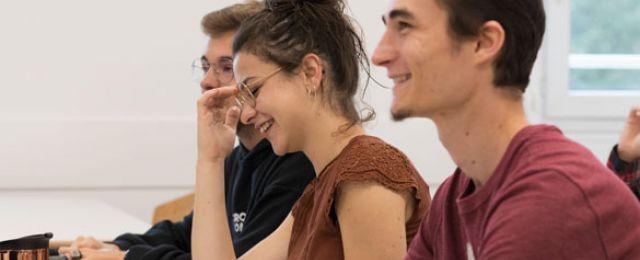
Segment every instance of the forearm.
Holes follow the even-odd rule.
[[[638,161],[628,162],[622,159],[618,154],[617,145],[613,147],[613,148],[610,154],[609,159],[607,163],[607,167],[613,171],[620,179],[626,183],[639,200],[640,198],[640,170],[638,167]]]
[[[637,161],[627,161],[620,157],[618,150],[618,145],[613,147],[613,148],[610,154],[609,159],[607,165],[609,169],[610,169],[624,181],[630,183],[637,179],[638,177],[636,173],[638,169],[637,168]]]
[[[129,249],[127,254],[124,260],[133,259],[145,259],[168,260],[190,260],[191,256],[190,252],[187,252],[168,244],[153,247],[144,245],[139,245],[133,246]]]
[[[224,186],[224,159],[216,161],[198,161],[196,171],[196,186],[193,221],[192,236],[192,255],[194,259],[236,259],[231,240],[231,236],[226,217]]]
[[[137,245],[150,246],[152,247],[166,244],[173,245],[184,251],[190,251],[190,250],[192,215],[190,213],[181,221],[174,223],[170,221],[166,220],[157,223],[148,230],[142,234],[126,233],[119,236],[113,241],[120,249],[125,250]]]

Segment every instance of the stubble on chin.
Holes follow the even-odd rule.
[[[411,117],[412,115],[409,109],[403,108],[395,108],[394,110],[394,105],[398,105],[397,104],[393,104],[391,110],[391,116],[393,121],[398,122],[402,121],[407,118]]]
[[[407,118],[411,116],[410,115],[408,112],[404,111],[400,111],[396,112],[392,112],[391,114],[392,118],[393,121],[398,122],[402,121]]]

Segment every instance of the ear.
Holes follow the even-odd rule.
[[[492,64],[500,53],[504,44],[505,38],[505,32],[501,24],[496,21],[491,20],[484,23],[480,29],[476,43],[475,58],[477,64]]]
[[[320,84],[324,76],[324,71],[323,62],[321,58],[316,54],[311,53],[304,56],[301,63],[301,73],[302,73],[305,86],[312,89],[307,89],[308,92],[313,93],[319,90]]]

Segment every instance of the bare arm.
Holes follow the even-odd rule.
[[[198,162],[196,176],[196,190],[194,202],[194,209],[192,235],[192,255],[193,259],[236,259],[231,240],[231,236],[228,225],[224,203],[225,198],[223,184],[224,172],[224,160],[213,162]]]
[[[224,158],[232,151],[235,138],[235,133],[239,115],[239,108],[227,109],[226,100],[234,95],[238,91],[231,87],[224,87],[206,91],[198,101],[197,107],[198,111],[197,133],[198,141],[198,157],[196,169],[196,185],[192,233],[192,259],[235,259],[235,253],[232,245],[231,236],[226,218],[226,213],[224,187]]]
[[[397,193],[376,183],[360,183],[348,182],[340,185],[339,192],[336,198],[336,210],[342,237],[345,259],[402,259],[406,253],[407,247],[405,224],[414,210],[415,202],[408,191],[404,193]]]
[[[105,243],[94,238],[90,236],[79,236],[68,246],[63,246],[59,248],[59,254],[65,256],[69,259],[72,259],[72,251],[76,250],[81,252],[83,259],[102,259],[106,260],[111,259],[117,260],[120,259],[124,259],[124,252],[119,249],[116,245],[112,244]]]
[[[294,220],[291,214],[289,214],[282,224],[271,234],[266,238],[260,242],[241,257],[238,259],[245,260],[263,259],[274,260],[287,259],[288,249],[290,239]]]
[[[237,108],[225,110],[225,100],[232,97],[237,91],[234,87],[223,87],[205,92],[198,102],[198,158],[196,170],[196,190],[195,194],[192,236],[192,259],[236,259],[227,220],[224,189],[224,158],[232,152],[239,112]],[[286,259],[293,221],[290,214],[280,227],[270,235],[245,254],[241,259]]]
[[[196,259],[235,259],[235,257],[230,238],[230,234],[226,223],[221,223],[226,220],[224,214],[212,214],[215,212],[206,212],[211,216],[218,215],[215,222],[211,221],[203,221],[200,226],[201,231],[208,228],[209,232],[214,232],[213,236],[208,236],[203,232],[198,232],[201,237],[196,238],[196,235],[193,236],[194,240],[192,246],[194,250],[191,255]],[[287,259],[288,249],[293,223],[293,219],[290,214],[279,227],[271,234],[248,251],[238,259],[245,260],[283,260]],[[215,225],[210,225],[216,222],[226,225],[222,230]],[[200,250],[196,256],[195,247],[205,250]],[[211,239],[212,241],[208,242],[204,239]],[[197,233],[195,228],[194,228],[193,234]],[[194,226],[196,228],[196,223],[194,219]],[[198,245],[194,243],[202,243]],[[225,252],[219,251],[215,250],[222,250]]]

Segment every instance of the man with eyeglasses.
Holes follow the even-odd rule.
[[[237,133],[240,143],[225,161],[225,197],[229,226],[236,255],[240,256],[275,230],[285,218],[306,186],[315,176],[314,168],[302,152],[279,157],[274,154],[270,144],[251,126],[238,124]],[[179,222],[161,221],[143,234],[124,234],[118,237],[112,242],[101,242],[91,237],[79,237],[72,247],[85,259],[190,259],[191,233],[193,212]],[[263,3],[252,2],[244,4],[237,4],[210,13],[203,18],[201,24],[204,32],[210,37],[205,54],[192,63],[193,76],[200,82],[202,93],[222,86],[235,84],[232,68],[231,49],[234,34],[244,20],[262,9]],[[72,248],[62,248],[60,253],[73,257]],[[250,97],[240,94],[235,102],[245,102]],[[235,101],[230,98],[228,105],[233,106]]]

